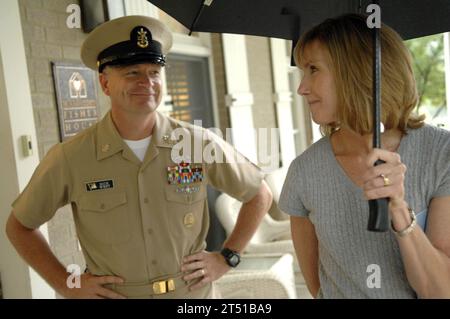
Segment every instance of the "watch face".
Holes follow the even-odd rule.
[[[225,258],[225,259],[229,266],[234,267],[235,267],[239,264],[240,260],[240,256],[237,252],[233,252],[232,250],[225,248],[221,251],[221,253]]]
[[[240,262],[240,256],[237,254],[232,254],[229,259],[229,263],[231,267],[236,267]]]
[[[234,265],[235,267],[239,262],[239,257],[236,255],[232,255],[230,259],[230,263]]]

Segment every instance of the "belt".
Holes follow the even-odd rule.
[[[152,281],[145,283],[134,283],[112,284],[107,284],[103,287],[116,291],[118,293],[128,297],[151,296],[167,294],[187,285],[186,281],[182,279],[183,274],[178,274],[170,278],[167,276],[158,278]]]

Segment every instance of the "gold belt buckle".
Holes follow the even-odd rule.
[[[167,280],[159,281],[155,282],[152,284],[153,292],[154,294],[158,295],[167,293],[175,290],[175,284],[173,279],[169,279]]]

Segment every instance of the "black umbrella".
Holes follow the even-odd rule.
[[[187,27],[190,31],[245,34],[250,35],[280,38],[296,42],[303,33],[326,19],[347,13],[366,13],[367,6],[371,4],[379,4],[381,8],[381,20],[399,33],[404,39],[408,39],[450,31],[450,0],[382,0],[376,1],[366,0],[218,0],[148,0]],[[373,101],[374,105],[373,128],[374,126],[373,143],[375,148],[380,148],[381,70],[381,52],[379,34],[379,29],[374,28],[374,70]],[[388,199],[369,200],[370,212],[368,226],[369,231],[385,231],[389,228],[388,207]],[[377,165],[382,162],[378,160]]]
[[[346,13],[364,13],[371,0],[148,0],[177,20],[191,31],[244,34],[279,38],[296,41],[302,33],[321,22],[327,18]],[[450,0],[380,0],[382,21],[394,29],[405,39],[409,39],[449,31],[450,27]]]

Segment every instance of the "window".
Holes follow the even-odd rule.
[[[444,33],[406,41],[406,44],[412,54],[414,61],[414,71],[416,79],[419,96],[418,104],[414,112],[426,115],[426,122],[436,126],[450,128],[448,113],[448,102],[446,96],[446,78],[445,48]]]
[[[207,58],[173,54],[168,56],[166,69],[167,83],[167,90],[172,99],[172,111],[170,116],[179,120],[193,123],[194,120],[202,120],[202,127],[211,127],[214,125],[213,121],[211,92],[208,67]]]

